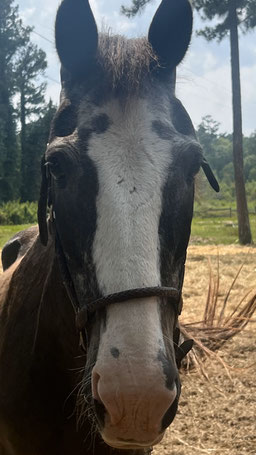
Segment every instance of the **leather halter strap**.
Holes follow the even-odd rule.
[[[129,300],[153,297],[161,297],[166,298],[169,303],[173,306],[176,316],[180,315],[182,308],[182,303],[181,292],[175,288],[158,286],[152,287],[147,287],[127,290],[100,297],[97,299],[89,299],[81,308],[70,273],[67,266],[64,254],[57,230],[55,230],[55,244],[58,261],[63,284],[76,314],[76,324],[77,328],[81,333],[86,327],[89,316],[111,304],[125,302]]]
[[[175,310],[176,315],[179,315],[181,313],[182,301],[180,297],[180,293],[177,289],[169,287],[150,287],[131,289],[108,295],[95,300],[90,301],[83,306],[77,313],[76,321],[77,327],[80,331],[84,329],[88,320],[88,316],[93,313],[111,304],[125,302],[129,300],[146,298],[153,297],[165,297],[173,306]]]
[[[55,230],[55,245],[62,281],[67,294],[76,314],[76,326],[80,334],[80,347],[85,353],[86,351],[85,331],[89,316],[99,310],[104,308],[108,305],[116,303],[121,303],[128,300],[155,297],[161,297],[166,298],[169,303],[173,306],[176,318],[178,318],[182,310],[182,302],[181,291],[171,287],[151,287],[132,289],[124,291],[101,297],[97,299],[90,299],[81,307],[79,303],[71,276],[67,266],[66,261],[59,237],[56,228]],[[174,332],[174,343],[176,363],[178,368],[180,368],[182,359],[184,358],[191,349],[193,345],[193,340],[185,340],[180,346],[179,344],[180,332],[177,326]],[[145,453],[151,453],[150,450]]]

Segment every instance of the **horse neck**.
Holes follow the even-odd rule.
[[[40,305],[38,309],[38,337],[43,339],[43,343],[46,336],[50,336],[53,341],[63,353],[66,358],[70,354],[71,358],[77,355],[78,343],[78,337],[75,322],[75,313],[63,284],[58,262],[55,252],[54,244],[54,240],[51,239],[50,243],[43,255],[46,256],[45,263],[40,292],[41,294]]]
[[[22,340],[22,336],[27,339],[27,343],[37,346],[43,349],[49,339],[54,343],[55,347],[66,352],[75,351],[78,345],[74,312],[62,283],[57,262],[55,255],[54,239],[50,237],[47,247],[42,246],[38,238],[16,268],[9,283],[9,290],[3,308],[1,319],[2,325],[7,332],[11,333],[12,329]]]

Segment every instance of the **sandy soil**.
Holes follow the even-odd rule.
[[[223,347],[220,353],[222,358],[230,366],[231,379],[221,364],[215,360],[207,361],[204,366],[210,379],[208,383],[198,372],[182,373],[182,392],[178,413],[175,420],[167,432],[163,441],[153,450],[153,455],[195,455],[199,454],[234,455],[256,455],[256,345],[255,341],[256,331],[256,314],[254,320],[249,324],[248,328]],[[184,309],[181,317],[184,322],[201,321],[206,299],[209,279],[209,259],[214,274],[216,275],[219,261],[220,284],[219,297],[224,298],[240,265],[245,264],[230,296],[230,307],[231,309],[250,288],[256,292],[256,248],[249,248],[237,246],[198,246],[193,244],[189,247],[184,288]]]
[[[164,439],[153,451],[153,455],[195,455],[199,454],[234,455],[256,455],[256,345],[255,341],[256,331],[256,314],[253,322],[250,323],[247,329],[227,343],[220,352],[222,358],[230,367],[229,371],[231,375],[231,380],[222,365],[217,361],[206,361],[205,366],[210,382],[207,382],[197,371],[182,375],[182,392],[179,409],[176,419],[168,430]],[[243,295],[251,288],[256,292],[256,249],[237,246],[199,246],[191,245],[189,249],[184,287],[184,310],[182,316],[184,322],[201,319],[203,312],[208,288],[209,272],[209,257],[211,262],[212,269],[216,276],[219,260],[220,284],[220,301],[225,296],[240,265],[245,263],[230,297],[230,307],[234,306]]]

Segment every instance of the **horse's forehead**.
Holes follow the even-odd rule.
[[[132,142],[135,137],[143,133],[143,137],[146,141],[148,136],[152,131],[156,130],[154,125],[158,123],[165,124],[169,131],[173,131],[173,126],[171,117],[170,102],[169,97],[161,97],[155,98],[151,95],[143,96],[138,96],[137,94],[126,99],[119,99],[116,97],[110,97],[100,104],[95,104],[87,95],[79,103],[77,123],[78,132],[88,128],[93,133],[99,133],[104,132],[108,129],[116,129],[117,133],[124,135],[126,130],[130,132],[129,139]],[[139,131],[144,125],[145,129]]]
[[[100,288],[109,293],[140,286],[160,285],[158,243],[158,229],[161,212],[163,189],[172,159],[172,153],[169,141],[160,140],[152,126],[153,112],[147,112],[147,100],[131,100],[124,110],[115,100],[104,106],[104,112],[108,117],[108,128],[101,133],[92,134],[86,152],[96,168],[99,186],[96,203],[97,211],[97,225],[93,247],[93,258],[97,272],[97,278]]]

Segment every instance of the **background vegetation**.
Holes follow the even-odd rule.
[[[40,181],[40,160],[47,143],[50,121],[55,111],[52,102],[46,103],[45,98],[45,92],[46,84],[44,74],[47,64],[45,53],[31,42],[30,36],[33,28],[24,26],[19,16],[18,7],[14,5],[13,0],[1,0],[0,5],[0,203],[12,200],[33,201],[37,200]]]
[[[225,37],[229,37],[230,45],[230,54],[233,116],[233,133],[232,137],[233,151],[233,159],[235,190],[237,209],[239,240],[241,244],[248,244],[252,243],[252,239],[249,216],[245,184],[243,152],[242,106],[240,76],[239,39],[239,30],[246,33],[256,27],[256,5],[255,0],[193,0],[192,4],[203,20],[209,22],[211,26],[207,25],[202,30],[197,30],[197,34],[202,36],[209,41],[214,40],[221,42]],[[131,0],[131,7],[121,6],[121,12],[128,17],[133,17],[144,9],[146,5],[152,2],[152,0]],[[174,4],[162,1],[157,12],[161,15],[160,11],[165,11],[166,15],[170,14],[170,19],[173,12]],[[185,3],[181,2],[181,9]]]
[[[51,121],[56,109],[51,100],[46,104],[45,97],[46,84],[44,74],[47,63],[45,53],[30,41],[32,28],[24,26],[19,16],[19,11],[13,0],[1,0],[0,7],[0,226],[0,243],[22,227],[36,223],[36,214],[40,183],[40,161],[46,147]],[[198,179],[195,206],[195,218],[192,232],[199,240],[208,237],[219,242],[236,242],[238,237],[235,195],[233,156],[233,135],[220,133],[220,124],[210,116],[205,116],[198,127],[197,133],[205,155],[220,183],[221,191],[218,195],[203,180],[203,175]],[[243,139],[244,176],[252,229],[255,236],[256,188],[256,131]],[[232,213],[215,211],[211,209],[232,208]],[[254,3],[244,1],[252,8]],[[137,7],[144,2],[137,1]],[[255,26],[252,22],[248,28]]]

